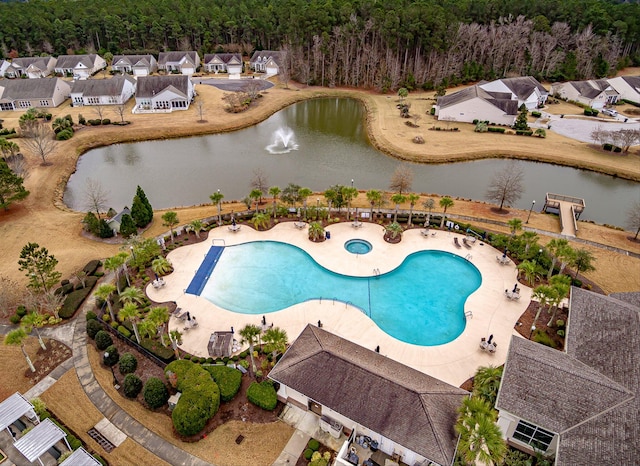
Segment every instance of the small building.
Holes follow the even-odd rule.
[[[13,78],[26,77],[30,79],[44,78],[52,73],[56,64],[56,58],[49,56],[43,57],[24,57],[14,58],[4,72],[4,77]]]
[[[219,53],[215,54],[205,54],[203,63],[205,71],[216,73],[228,73],[232,77],[231,75],[235,75],[239,76],[243,70],[243,63],[241,54],[237,53]]]
[[[539,81],[531,76],[521,76],[523,77],[504,78],[492,81],[480,83],[479,86],[483,89],[490,92],[497,92],[511,94],[511,100],[515,100],[518,102],[517,107],[519,108],[524,104],[528,110],[534,110],[544,105],[548,97],[549,93]]]
[[[230,331],[217,331],[211,334],[208,345],[208,352],[210,356],[215,358],[222,357],[230,357],[233,351],[234,333]]]
[[[269,76],[277,75],[280,71],[281,67],[285,66],[286,56],[286,52],[278,51],[272,51],[265,50],[254,52],[250,60],[250,66],[253,71],[264,73]]]
[[[114,55],[111,65],[111,71],[129,74],[136,76],[147,76],[157,71],[158,67],[157,62],[154,56],[150,54],[144,55]]]
[[[194,97],[194,89],[193,84],[189,76],[183,75],[173,75],[169,76],[142,76],[137,79],[137,86],[135,98],[136,102],[133,113],[169,113],[175,110],[187,110]]]
[[[435,109],[435,114],[440,121],[464,122],[471,123],[475,120],[488,121],[493,124],[513,125],[518,115],[518,101],[511,98],[512,94],[507,92],[487,91],[478,85],[474,85],[449,95],[439,97]]]
[[[106,61],[101,57],[96,54],[88,54],[84,55],[63,55],[58,57],[54,70],[58,74],[61,76],[66,76],[81,80],[87,79],[101,70],[107,67]]]
[[[623,99],[640,104],[640,76],[619,76],[607,80],[609,84],[619,95],[621,100]]]
[[[0,111],[13,110],[25,110],[33,107],[46,108],[55,108],[64,102],[69,96],[71,90],[69,83],[59,78],[52,79],[46,78],[5,80],[0,83]]]
[[[169,73],[188,75],[194,74],[200,66],[200,57],[196,51],[188,51],[184,52],[180,51],[174,51],[170,52],[160,52],[157,62],[159,70],[163,70]]]
[[[620,97],[618,92],[612,87],[606,79],[596,79],[598,80],[577,81],[573,81],[561,83],[554,83],[551,87],[551,92],[554,96],[571,101],[577,102],[595,109],[601,110],[607,105],[614,104],[618,101]]]
[[[126,205],[121,211],[111,218],[105,221],[112,231],[116,234],[120,232],[120,228],[122,220],[122,216],[126,214],[131,215],[130,209]]]
[[[136,87],[136,83],[135,79],[127,75],[122,76],[116,76],[109,79],[80,80],[73,83],[70,93],[73,106],[110,105],[117,105],[126,103],[135,93]]]

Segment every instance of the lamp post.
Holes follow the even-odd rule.
[[[527,219],[525,223],[526,224],[530,223],[529,222],[530,217],[536,201],[534,200],[533,199],[531,207],[529,211]]]
[[[534,325],[531,326],[531,330],[530,337],[529,336],[530,340],[532,336],[536,329],[536,326]]]
[[[134,261],[136,260],[135,249],[134,251],[134,246],[132,246],[134,245],[130,246],[131,253],[134,260]]]
[[[316,215],[316,221],[318,221],[319,217],[319,212],[320,200],[321,199],[317,198],[317,202]]]

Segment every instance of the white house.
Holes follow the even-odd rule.
[[[551,91],[552,94],[561,98],[581,103],[595,109],[602,109],[607,105],[615,103],[619,100],[619,93],[610,85],[606,79],[597,79],[599,80],[578,81],[574,81],[552,84]]]
[[[250,68],[257,72],[262,72],[270,76],[279,74],[280,67],[285,66],[286,53],[281,51],[273,51],[263,50],[263,51],[255,51],[250,60]]]
[[[77,79],[87,79],[99,71],[107,67],[106,61],[101,57],[96,54],[88,54],[84,55],[63,55],[58,57],[54,70],[58,74],[62,76],[71,76]]]
[[[486,91],[492,92],[509,93],[512,100],[517,100],[518,104],[518,109],[523,103],[529,110],[533,110],[544,105],[548,97],[549,93],[540,82],[531,76],[522,76],[524,77],[504,78],[489,82],[480,83],[479,86]]]
[[[26,79],[6,80],[0,81],[0,111],[11,110],[24,110],[34,107],[41,107],[50,108],[57,107],[69,97],[70,91],[70,84],[59,78],[38,78],[36,79]]]
[[[158,68],[156,59],[153,55],[149,54],[145,55],[114,55],[111,66],[112,71],[123,73],[133,74],[135,76],[146,76],[156,72]]]
[[[513,125],[518,113],[518,101],[511,98],[511,93],[487,91],[475,85],[452,94],[439,97],[437,101],[435,115],[442,121],[466,122],[471,123],[475,120],[488,121],[492,124]]]
[[[4,60],[0,60],[0,76],[5,76],[5,73],[10,66],[11,64],[11,62],[3,59]]]
[[[136,83],[135,79],[127,75],[117,76],[108,79],[99,79],[78,81],[74,82],[71,88],[70,94],[73,106],[108,105],[113,105],[124,104],[135,94],[136,88]]]
[[[204,57],[204,67],[206,72],[221,73],[228,73],[230,76],[239,77],[243,70],[243,63],[241,54],[237,53],[218,53],[216,54],[206,54]]]
[[[640,293],[619,293],[608,296],[572,287],[570,301],[570,311],[564,351],[559,351],[516,336],[512,337],[496,404],[499,414],[498,423],[508,443],[516,448],[532,453],[536,450],[555,458],[555,466],[592,465],[606,464],[625,465],[638,464],[640,439]]]
[[[191,75],[195,73],[200,65],[200,58],[197,52],[193,51],[188,51],[184,52],[178,51],[173,51],[171,52],[160,52],[157,62],[159,70],[163,70],[169,73],[177,73],[185,75]]]
[[[628,100],[640,104],[640,76],[619,76],[607,80],[609,84],[619,95],[621,99]]]
[[[469,393],[344,339],[315,326],[308,325],[269,373],[269,378],[279,384],[277,393],[280,400],[317,414],[318,428],[329,431],[334,437],[345,439],[335,464],[351,466],[347,458],[358,436],[369,438],[368,443],[389,456],[410,465],[430,464],[451,465],[454,459],[458,437],[454,430],[458,408]],[[362,465],[363,455],[371,453],[369,449],[361,449],[359,457]]]
[[[9,78],[16,78],[24,76],[31,79],[44,78],[53,72],[57,60],[53,57],[48,56],[46,57],[25,57],[13,59],[5,71],[3,75]]]
[[[137,79],[136,100],[136,105],[133,111],[135,113],[169,113],[175,110],[187,110],[194,97],[194,88],[191,79],[186,75],[171,75],[167,76],[142,76]]]

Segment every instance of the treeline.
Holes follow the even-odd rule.
[[[55,55],[86,52],[137,53],[167,50],[197,50],[202,53],[229,51],[248,55],[255,49],[287,50],[290,54],[284,77],[316,85],[370,87],[382,90],[404,87],[434,88],[443,85],[504,76],[530,74],[540,79],[566,80],[602,77],[622,66],[640,63],[640,6],[639,2],[607,0],[207,0],[55,0],[0,4],[0,45],[5,56],[29,56],[43,53]]]

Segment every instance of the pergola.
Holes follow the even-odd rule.
[[[85,450],[85,449],[81,447],[76,450],[58,466],[102,466],[101,463]]]
[[[66,445],[69,450],[71,449],[66,439],[66,433],[50,419],[45,419],[26,434],[15,442],[14,446],[22,455],[26,457],[28,461],[33,462],[37,459],[42,466],[45,464],[39,458],[59,441],[64,439]]]
[[[25,414],[31,419],[35,419],[39,422],[38,418],[31,403],[24,398],[20,393],[17,392],[0,403],[0,430],[6,429],[10,434],[9,426]]]

